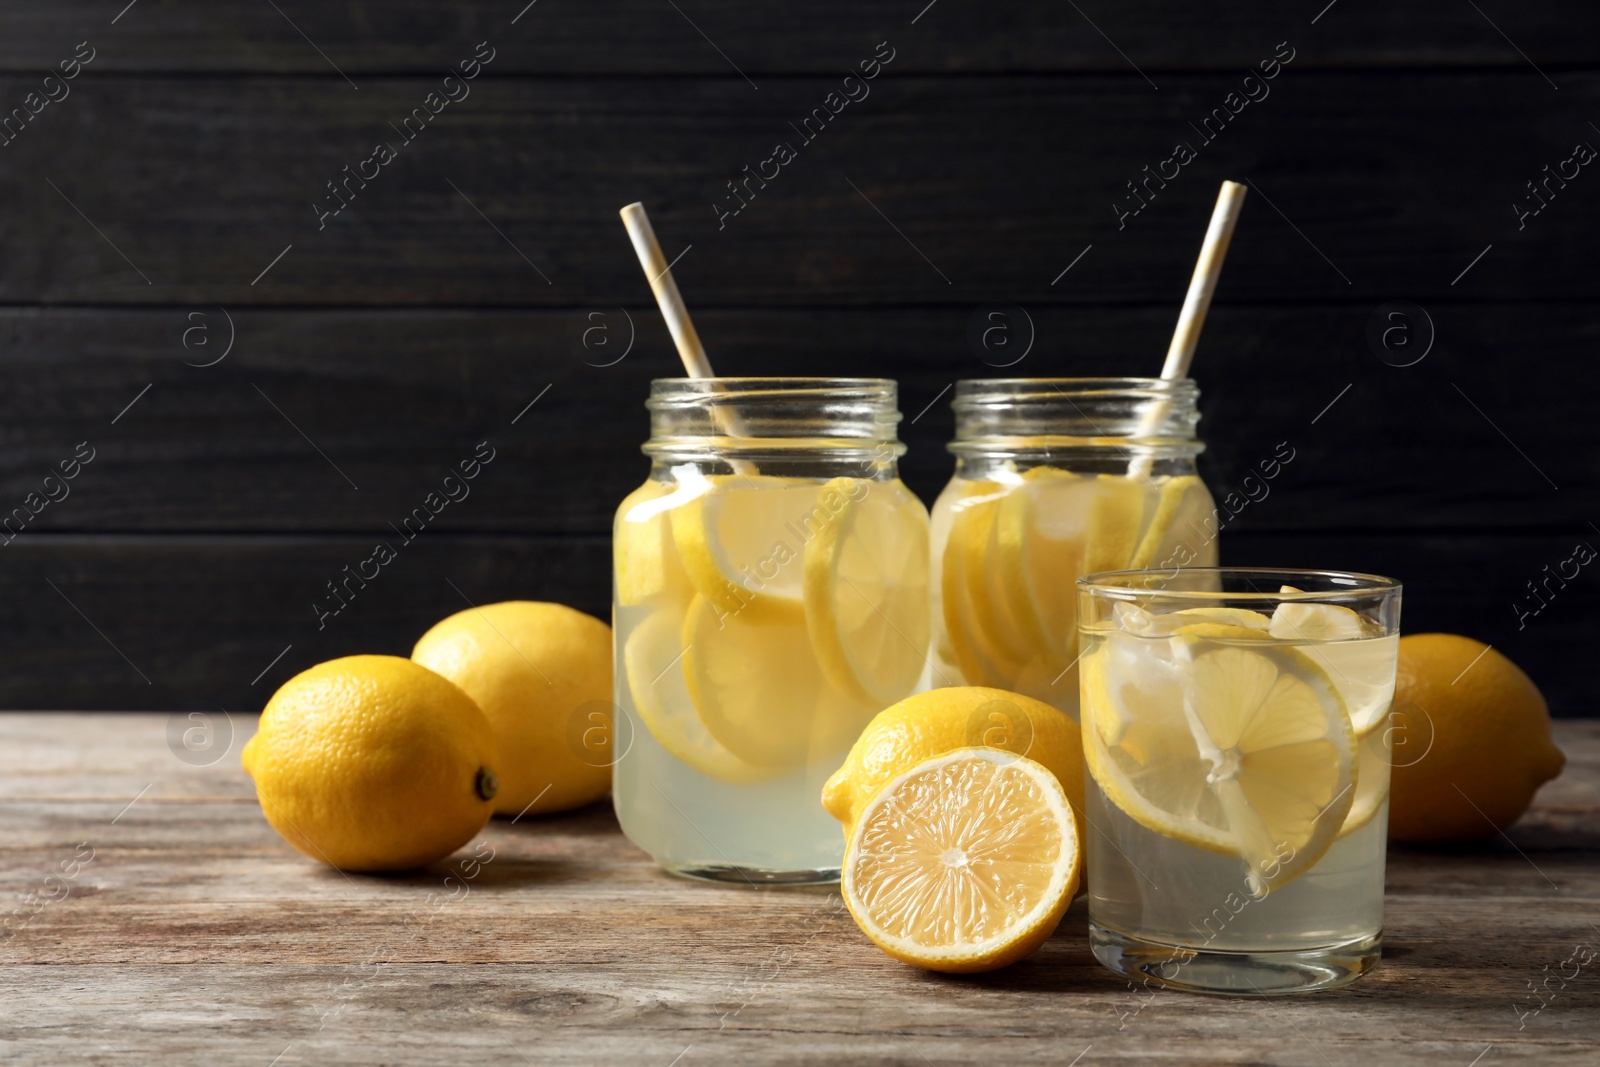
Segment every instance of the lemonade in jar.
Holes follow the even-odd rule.
[[[620,505],[614,525],[615,658],[619,757],[614,773],[614,803],[623,831],[673,873],[741,883],[837,880],[844,846],[836,822],[819,804],[820,789],[874,713],[912,693],[925,669],[929,636],[927,511],[898,479],[896,386],[880,379],[687,378],[658,380],[651,388],[650,478]]]
[[[958,459],[954,476],[934,506],[932,522],[934,629],[932,685],[982,685],[1021,692],[1077,716],[1079,643],[1075,581],[1085,573],[1131,568],[1215,565],[1218,522],[1212,497],[1195,472],[1195,458],[1204,446],[1196,437],[1198,389],[1190,379],[1106,379],[999,379],[958,381],[955,394],[956,436],[948,448]]]
[[[1143,984],[1243,995],[1299,992],[1345,984],[1374,966],[1380,957],[1391,742],[1389,715],[1397,672],[1400,584],[1386,578],[1346,573],[1203,568],[1090,575],[1081,581],[1081,731],[1087,767],[1088,868],[1091,945],[1101,963]]]

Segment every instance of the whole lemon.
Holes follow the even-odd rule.
[[[413,869],[441,859],[469,841],[488,822],[496,789],[496,747],[488,721],[470,698],[447,680],[409,660],[393,656],[361,655],[327,661],[294,676],[273,695],[262,713],[259,729],[241,753],[245,770],[253,777],[266,819],[295,849],[342,869],[368,871]]]
[[[825,783],[822,795],[823,808],[844,824],[847,838],[856,819],[874,795],[892,779],[931,758],[964,748],[975,747],[999,748],[1025,756],[1053,772],[1074,809],[1079,839],[1083,841],[1084,766],[1080,726],[1055,707],[1017,693],[982,687],[948,687],[915,694],[880,712],[862,731],[843,764]]]
[[[501,752],[500,791],[494,810],[503,814],[556,812],[591,803],[608,794],[611,782],[613,711],[612,628],[591,616],[556,603],[512,601],[472,608],[443,619],[419,639],[411,658],[455,683],[479,704],[491,724]]]
[[[1390,804],[1390,837],[1401,841],[1446,842],[1486,837],[1513,824],[1527,809],[1540,785],[1560,774],[1566,759],[1553,742],[1546,701],[1534,683],[1505,656],[1473,638],[1429,632],[1400,638],[1394,710],[1394,750]]]

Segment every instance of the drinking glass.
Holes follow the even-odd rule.
[[[1102,964],[1136,982],[1205,992],[1250,995],[1298,992],[1343,985],[1375,966],[1380,956],[1390,765],[1389,714],[1395,683],[1401,586],[1389,578],[1340,572],[1221,568],[1171,569],[1088,574],[1079,584],[1081,723],[1088,777],[1086,794],[1089,912],[1092,949]]]

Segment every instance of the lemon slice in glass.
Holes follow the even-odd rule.
[[[1191,549],[1198,559],[1201,538],[1193,535],[1206,533],[1207,520],[1212,517],[1213,506],[1208,491],[1196,475],[1172,476],[1162,481],[1154,512],[1127,566],[1134,569],[1172,566],[1176,562],[1174,552],[1186,536]]]
[[[962,973],[991,970],[1019,960],[1041,945],[1056,928],[1077,886],[1080,868],[1080,847],[1070,806],[1059,782],[1050,771],[1032,760],[993,748],[964,748],[929,759],[888,782],[867,802],[851,830],[841,878],[841,895],[861,930],[889,956],[926,969]]]
[[[798,606],[802,596],[802,566],[800,559],[805,541],[828,524],[831,518],[818,501],[818,485],[812,480],[761,475],[702,475],[690,469],[681,481],[689,490],[683,502],[670,511],[673,539],[684,569],[696,590],[726,612],[736,612],[757,600],[779,600]]]
[[[1358,771],[1355,735],[1340,693],[1315,661],[1293,648],[1265,640],[1257,629],[1209,622],[1168,638],[1110,634],[1081,662],[1085,753],[1089,772],[1109,799],[1128,816],[1160,835],[1245,860],[1253,880],[1276,889],[1313,865],[1331,846],[1353,803]]]
[[[1026,603],[1019,612],[1007,601],[1003,561],[998,545],[999,521],[1005,502],[1021,491],[1012,486],[992,481],[968,485],[972,492],[962,498],[955,507],[945,556],[959,555],[958,563],[967,588],[963,589],[969,625],[981,633],[983,642],[993,648],[1004,661],[1022,663],[1034,655],[1040,638]],[[987,492],[976,491],[979,486],[991,487]]]
[[[946,637],[956,664],[967,684],[1011,690],[1024,665],[1019,658],[1001,648],[981,621],[978,603],[974,599],[974,590],[982,590],[982,559],[984,548],[974,542],[992,532],[992,512],[986,523],[984,515],[1005,492],[997,482],[974,481],[961,484],[958,499],[951,505],[951,525],[939,569],[941,604]]]
[[[697,771],[726,783],[745,784],[773,776],[773,770],[748,764],[723,747],[703,725],[688,691],[682,665],[683,647],[679,642],[680,630],[674,610],[659,610],[647,617],[630,633],[623,650],[623,666],[636,713],[649,733],[672,755]]]
[[[1035,467],[1022,474],[1022,483],[1001,501],[995,532],[998,566],[998,586],[1035,654],[1045,654],[1065,665],[1076,656],[1076,577],[1084,573],[1084,546],[1089,497],[1097,481],[1054,467]]]
[[[1104,473],[1095,476],[1089,503],[1083,563],[1083,574],[1126,569],[1139,547],[1148,482]]]
[[[752,602],[736,613],[725,613],[707,598],[698,597],[691,603],[683,623],[684,670],[689,695],[704,727],[722,746],[747,763],[778,769],[791,769],[822,758],[837,759],[878,708],[848,699],[831,688],[811,653],[804,610],[799,604],[770,598]]]
[[[625,606],[639,605],[658,598],[677,599],[685,603],[693,591],[674,545],[668,515],[676,489],[666,483],[651,481],[641,486],[627,497],[618,510],[614,527],[615,590],[618,602]]]
[[[804,547],[804,602],[810,644],[825,675],[837,690],[860,702],[882,708],[906,696],[916,684],[925,663],[929,633],[927,520],[924,507],[899,483],[837,477],[823,486],[817,498],[833,517]]]

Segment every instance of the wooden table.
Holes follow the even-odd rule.
[[[167,739],[192,724],[179,715],[0,714],[0,898],[18,909],[0,935],[0,1063],[13,1064],[659,1064],[855,1061],[906,1063],[1167,1061],[1180,1063],[1397,1064],[1600,1063],[1600,721],[1557,724],[1569,767],[1511,834],[1468,849],[1390,849],[1385,963],[1351,988],[1301,999],[1240,1001],[1161,993],[1143,1002],[1089,956],[1081,900],[1041,952],[1011,969],[970,979],[923,974],[885,958],[859,934],[832,890],[756,890],[695,884],[664,875],[621,835],[607,805],[560,817],[495,822],[451,864],[403,878],[345,875],[296,854],[267,826],[236,756],[254,717],[234,716],[230,752],[207,767],[181,763]]]

